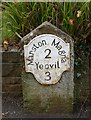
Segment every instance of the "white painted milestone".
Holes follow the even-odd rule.
[[[37,81],[41,84],[53,84],[57,83],[60,79],[62,75],[63,72],[69,70],[70,68],[70,44],[65,42],[65,41],[58,37],[54,35],[50,34],[43,34],[34,38],[26,45],[24,45],[24,52],[25,62],[25,66],[26,72],[30,72],[33,73]]]

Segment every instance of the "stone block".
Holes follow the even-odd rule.
[[[22,80],[23,78],[23,91],[24,103],[25,111],[28,111],[36,115],[37,114],[42,114],[46,115],[51,114],[55,114],[55,116],[59,114],[66,114],[64,115],[68,114],[72,114],[73,108],[73,103],[72,92],[73,91],[69,90],[68,86],[71,87],[72,87],[70,83],[69,85],[69,78],[68,81],[62,80],[55,85],[45,86],[47,85],[42,85],[37,82],[32,74],[27,74],[27,75],[23,73]],[[61,84],[63,85],[60,85]]]
[[[49,84],[42,84],[42,82],[41,81],[41,85],[36,79],[37,78],[33,76],[34,72],[34,71],[31,73],[26,73],[25,69],[23,70],[22,75],[23,93],[24,105],[25,111],[28,111],[36,115],[37,114],[43,115],[44,114],[49,115],[54,114],[55,116],[59,114],[60,115],[64,114],[65,116],[68,114],[72,114],[73,112],[74,91],[74,80],[73,82],[74,74],[74,52],[73,45],[74,47],[73,39],[68,35],[51,24],[47,22],[44,22],[43,24],[39,26],[30,33],[21,39],[21,49],[25,48],[24,47],[24,45],[31,44],[31,42],[33,42],[36,36],[43,35],[45,34],[47,37],[44,39],[43,40],[47,39],[50,40],[48,36],[47,36],[48,34],[53,35],[57,37],[61,38],[61,39],[58,43],[54,43],[54,47],[55,45],[58,49],[62,49],[58,45],[62,39],[63,41],[66,43],[70,44],[70,55],[66,58],[69,59],[68,57],[70,56],[70,69],[64,72],[63,73],[58,82],[54,84],[51,84],[51,81],[49,86]],[[40,54],[37,54],[38,52],[37,50],[36,55],[36,56],[33,57],[37,58],[38,55],[40,55],[42,61],[43,54],[41,54],[42,51],[46,49],[46,44],[40,52]],[[49,57],[51,60],[50,54],[50,50],[51,46],[49,43],[50,46],[47,48],[49,52],[49,55],[47,52],[47,55],[48,61],[43,58],[44,60],[45,61],[50,62]],[[41,71],[41,75],[36,72],[35,73],[37,76],[43,78],[42,73],[44,74],[42,70]],[[57,52],[54,53],[55,49],[54,51],[51,51],[51,52],[55,54],[54,58],[56,58]],[[46,73],[48,78],[51,78],[49,73],[48,72]],[[54,70],[57,74],[57,71],[56,66]],[[32,50],[35,50],[34,46],[33,48],[32,46]],[[31,71],[30,72],[34,69],[33,68],[29,70]],[[51,65],[51,68],[53,68],[53,65]],[[53,60],[55,61],[55,59],[51,59]],[[35,44],[32,45],[35,46]],[[50,70],[49,67],[48,70]],[[54,38],[53,40],[55,40]],[[36,48],[38,48],[37,46]],[[44,64],[43,62],[42,64]],[[42,79],[40,80],[42,81]],[[40,45],[40,42],[39,43]],[[34,68],[35,70],[35,67]],[[61,70],[60,71],[61,73]]]
[[[22,60],[20,59],[21,57],[19,52],[18,52],[2,52],[2,62],[5,63],[18,63]]]
[[[2,76],[5,77],[20,77],[21,75],[21,69],[22,71],[21,64],[19,63],[2,63]]]
[[[3,85],[2,88],[2,92],[10,93],[11,92],[15,92],[16,93],[22,91],[22,85],[18,84],[13,84],[15,85]]]
[[[0,78],[2,75],[2,62],[0,65]]]
[[[2,77],[2,85],[10,85],[13,84],[11,85],[16,84],[22,84],[21,77]]]
[[[2,52],[0,52],[0,63],[2,63]]]
[[[2,94],[2,98],[6,98],[7,96],[11,97],[22,97],[22,91],[13,92],[11,91],[6,91],[8,92],[3,92]],[[18,99],[19,98],[17,98],[17,99]]]

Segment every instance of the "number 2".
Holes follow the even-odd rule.
[[[48,53],[45,58],[52,58],[50,56],[51,50],[49,49],[45,49],[44,53],[45,52],[48,51]]]

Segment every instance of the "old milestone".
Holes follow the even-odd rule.
[[[74,48],[73,50],[74,44],[74,40],[68,35],[64,32],[57,28],[57,27],[46,21],[43,23],[28,34],[21,39],[22,44],[22,49],[23,49],[22,53],[24,52],[23,60],[22,85],[23,91],[24,107],[25,111],[27,111],[35,115],[46,116],[53,115],[55,116],[72,114],[73,112],[74,91]]]
[[[58,82],[61,77],[62,73],[70,69],[70,45],[60,38],[54,35],[50,34],[43,34],[36,37],[29,42],[28,45],[24,45],[24,52],[25,62],[25,66],[26,72],[30,72],[33,73],[37,81],[41,84],[54,84]]]

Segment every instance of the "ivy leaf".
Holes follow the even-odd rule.
[[[81,75],[81,73],[77,73],[77,77],[78,79]]]

